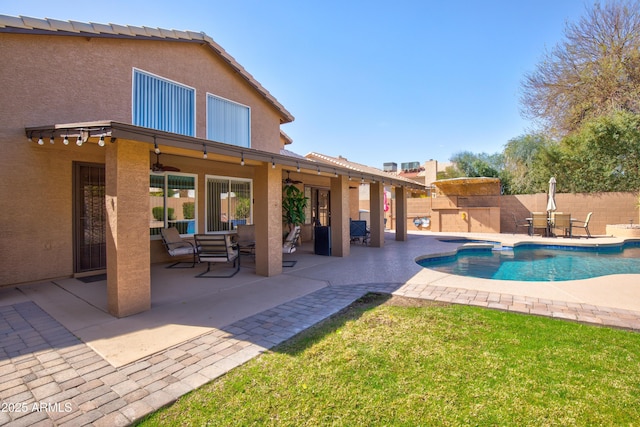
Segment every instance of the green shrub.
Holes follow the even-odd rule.
[[[186,202],[182,204],[183,208],[183,214],[185,219],[191,219],[195,218],[195,203],[193,202]]]
[[[152,208],[152,214],[155,220],[159,221],[163,221],[164,219],[164,207],[160,206],[157,206]],[[175,219],[174,208],[168,208],[168,215],[170,220],[171,220]]]

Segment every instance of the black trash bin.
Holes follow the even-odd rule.
[[[331,256],[331,232],[329,226],[318,226],[314,228],[314,252],[316,255],[320,255]]]

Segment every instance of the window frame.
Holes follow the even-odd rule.
[[[197,102],[196,101],[197,92],[195,88],[173,80],[135,67],[132,67],[132,82],[131,86],[132,90],[131,103],[132,125],[150,128],[178,134],[195,137],[196,133]],[[192,112],[192,117],[188,122],[182,123],[177,120],[171,121],[163,128],[160,126],[156,126],[152,123],[141,123],[137,121],[136,107],[138,102],[140,102],[137,98],[138,89],[136,86],[136,74],[140,74],[151,78],[161,82],[167,83],[176,87],[184,89],[191,93],[191,101],[189,107]],[[175,107],[166,104],[165,108],[170,109],[166,114],[175,114]],[[164,106],[159,104],[154,106],[157,110]],[[188,128],[187,133],[179,129],[183,127]],[[156,117],[158,115],[156,110]]]
[[[244,178],[231,176],[211,175],[205,175],[204,186],[205,184],[205,197],[204,230],[205,233],[213,233],[221,231],[230,231],[231,227],[227,230],[209,230],[209,215],[212,214],[212,202],[209,198],[209,193],[208,188],[210,180],[226,180],[230,191],[232,181],[249,183],[249,198],[250,202],[249,205],[250,209],[249,214],[249,224],[253,224],[253,219],[254,209],[253,202],[254,198],[253,195],[254,187],[252,178]]]
[[[149,187],[151,190],[151,176],[156,176],[163,177],[163,212],[163,220],[164,224],[161,228],[167,229],[170,221],[168,214],[169,205],[167,201],[171,198],[168,193],[171,188],[169,188],[169,176],[180,176],[193,178],[194,182],[194,188],[192,189],[194,193],[194,218],[190,219],[183,219],[182,221],[194,221],[194,229],[193,233],[180,233],[181,236],[186,237],[190,237],[197,233],[198,215],[198,175],[196,174],[171,171],[159,172],[150,171],[149,177],[150,177]],[[151,234],[151,230],[158,227],[153,227],[149,226],[151,240],[157,240],[161,238],[160,234]],[[150,208],[153,209],[153,208],[150,202]]]
[[[228,144],[245,148],[251,148],[251,119],[252,121],[251,107],[236,101],[212,93],[208,92],[206,94],[206,139],[209,140]],[[213,133],[214,131],[211,119],[210,102],[211,99],[215,99],[246,109],[247,114],[246,118],[247,122],[241,125],[246,126],[245,133],[246,131],[246,145],[244,142],[241,144],[231,140],[226,135],[219,138],[214,137]],[[226,134],[226,128],[223,132]],[[226,120],[224,122],[226,125]]]

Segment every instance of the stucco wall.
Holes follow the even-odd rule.
[[[251,107],[252,148],[280,152],[280,119],[277,112],[247,83],[208,48],[198,43],[53,36],[0,34],[0,57],[4,59],[0,72],[0,80],[3,84],[3,99],[10,102],[0,119],[1,127],[12,134],[17,131],[23,133],[24,126],[37,126],[55,123],[68,123],[99,120],[112,120],[131,123],[132,68],[137,68],[194,88],[196,92],[197,137],[206,138],[206,93],[211,93]]]
[[[631,219],[636,225],[639,221],[636,194],[615,192],[613,193],[578,194],[556,194],[556,200],[557,212],[570,213],[573,218],[584,220],[589,212],[593,212],[589,228],[592,234],[606,234],[606,224],[628,224]],[[503,213],[501,218],[502,232],[507,233],[514,233],[515,225],[512,213],[520,220],[530,216],[530,212],[545,212],[547,204],[547,195],[542,193],[533,195],[525,195],[503,196],[501,203]],[[521,229],[517,232],[524,233],[527,229]]]
[[[110,120],[131,123],[132,67],[196,88],[197,137],[206,137],[206,96],[209,92],[251,107],[252,147],[267,151],[280,152],[280,114],[243,79],[207,47],[199,43],[56,36],[22,35],[2,33],[0,37],[0,82],[3,94],[0,98],[0,198],[2,205],[0,220],[0,286],[73,275],[72,178],[73,162],[105,163],[105,149],[90,143],[78,148],[73,141],[65,147],[59,137],[53,145],[49,144],[49,135],[43,135],[45,146],[27,140],[24,127],[103,120]],[[198,173],[199,219],[204,218],[204,174],[253,177],[252,168],[210,161],[206,162],[163,154],[162,163],[180,167],[183,172]],[[159,242],[151,241],[153,260]],[[149,165],[156,162],[150,145]]]
[[[579,194],[556,194],[557,212],[570,213],[573,218],[584,220],[589,212],[594,212],[589,227],[592,234],[606,235],[606,224],[629,224],[631,219],[635,225],[640,223],[639,211],[636,206],[637,196],[633,193],[614,192],[613,193]],[[508,195],[499,197],[500,215],[500,233],[516,233],[513,215],[521,221],[530,216],[531,212],[546,212],[547,200],[547,193],[529,195]],[[406,220],[408,231],[417,229],[413,223],[413,219],[417,216],[424,216],[433,217],[432,204],[436,204],[441,207],[448,204],[450,200],[439,197],[435,199],[427,198],[411,198],[407,200],[408,211]],[[517,233],[526,233],[526,228],[520,228]],[[395,212],[394,205],[391,210]]]

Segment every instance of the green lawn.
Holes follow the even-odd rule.
[[[182,425],[288,425],[292,426],[429,425],[640,425],[640,333],[466,306],[437,304],[378,295],[368,295],[343,312],[182,398],[172,406],[154,414],[140,425]]]

